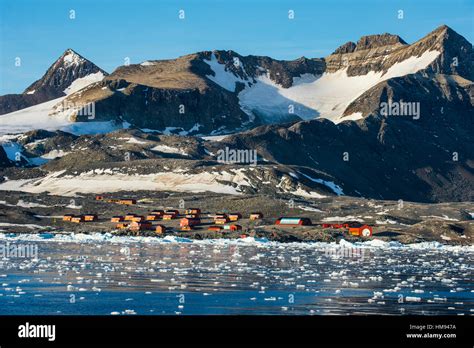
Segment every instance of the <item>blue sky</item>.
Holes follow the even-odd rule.
[[[197,51],[217,49],[232,49],[241,54],[267,55],[279,59],[294,59],[301,56],[312,57],[324,57],[346,41],[357,41],[360,36],[387,32],[399,35],[410,44],[442,24],[448,25],[473,43],[474,39],[474,0],[259,0],[38,0],[0,0],[0,94],[20,93],[31,83],[42,76],[48,67],[68,48],[72,48],[108,72],[123,64],[125,57],[130,57],[132,63],[138,63],[148,59],[172,58]],[[180,9],[184,9],[186,18],[182,20],[177,17]],[[294,10],[296,17],[292,20],[288,19],[288,10]],[[21,57],[21,67],[15,67],[15,57]],[[404,17],[401,21],[397,17],[399,9],[404,10]],[[70,9],[75,11],[76,19],[69,19]]]

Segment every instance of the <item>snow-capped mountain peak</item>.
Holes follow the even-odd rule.
[[[39,93],[47,95],[50,100],[64,95],[64,90],[68,88],[76,79],[85,77],[85,76],[99,72],[105,75],[107,73],[93,63],[82,56],[73,50],[69,48],[59,57],[47,71],[43,77],[35,82],[24,91],[24,94]]]
[[[59,98],[78,90],[93,82],[100,80],[108,74],[90,61],[73,50],[69,48],[52,64],[43,76],[32,84],[21,94],[11,94],[0,96],[0,115],[10,113]]]
[[[61,57],[64,67],[75,66],[79,65],[85,62],[87,60],[81,56],[73,50],[71,49],[67,49]]]

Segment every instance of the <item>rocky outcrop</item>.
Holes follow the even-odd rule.
[[[405,103],[409,103],[419,108],[419,115],[409,114],[405,114],[405,116],[417,118],[427,118],[432,122],[439,119],[444,119],[443,114],[451,115],[451,121],[457,120],[463,122],[473,121],[474,109],[474,84],[470,81],[455,75],[435,74],[422,76],[414,74],[402,77],[393,78],[378,84],[364,93],[350,104],[344,112],[344,116],[359,112],[365,117],[369,115],[379,115],[384,116],[385,110],[382,105],[393,105],[397,104],[401,107]]]
[[[431,72],[450,75],[458,75],[470,81],[474,81],[474,51],[471,43],[462,36],[447,26],[443,25],[435,30],[418,42],[420,47],[417,49],[421,49],[425,46],[430,46],[442,53],[430,64],[429,71]]]
[[[323,73],[325,69],[325,64],[323,59],[314,58],[310,59],[303,57],[289,61],[278,60],[263,56],[242,56],[233,51],[209,51],[200,53],[200,56],[210,60],[213,53],[216,57],[218,62],[225,65],[228,70],[233,72],[240,77],[248,80],[251,84],[253,79],[263,74],[267,74],[271,80],[285,88],[290,88],[293,84],[293,78],[298,77],[304,74],[309,74],[318,75]],[[235,64],[236,60],[242,63],[240,66]]]
[[[441,54],[429,65],[428,71],[436,73],[453,74],[462,76],[472,81],[474,76],[471,63],[474,59],[472,46],[467,40],[447,26],[443,25],[416,42],[409,45],[398,36],[388,34],[363,36],[355,46],[346,44],[337,49],[333,54],[325,58],[327,67],[326,72],[332,72],[346,68],[348,76],[355,76],[364,75],[371,71],[376,72],[385,72],[393,65],[413,57],[420,57],[424,52],[436,51]]]
[[[391,46],[395,45],[397,46],[402,45],[406,45],[407,43],[397,35],[388,34],[387,32],[383,34],[371,35],[361,37],[358,41],[354,50],[355,51],[360,51],[370,49],[387,46]]]
[[[386,70],[391,66],[396,63],[396,60],[387,61],[388,58],[392,57],[395,52],[403,51],[404,48],[411,47],[406,42],[397,35],[386,34],[376,35],[364,36],[359,39],[357,43],[349,42],[341,46],[332,54],[325,58],[327,68],[325,72],[334,72],[343,69],[347,69],[348,76],[352,76],[365,75],[371,71],[376,72]]]
[[[356,45],[354,42],[350,41],[349,41],[336,49],[332,54],[334,55],[338,54],[342,54],[351,53],[355,51]]]
[[[108,80],[97,84],[92,88],[68,98],[68,102],[76,104],[86,104],[92,100],[95,104],[95,110],[94,121],[113,120],[125,121],[139,128],[158,130],[185,135],[186,134],[209,134],[216,130],[227,131],[234,131],[251,122],[250,118],[239,107],[236,95],[224,89],[213,86],[208,86],[201,92],[198,87],[186,89],[176,88],[157,88],[125,81]],[[79,111],[71,117],[78,121],[89,121],[87,113]]]

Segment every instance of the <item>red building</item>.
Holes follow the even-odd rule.
[[[282,217],[275,222],[276,225],[293,226],[307,226],[312,225],[311,219],[307,218]]]

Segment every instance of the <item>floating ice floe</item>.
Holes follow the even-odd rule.
[[[317,249],[358,248],[387,249],[439,250],[453,252],[474,252],[474,246],[446,245],[436,242],[426,242],[410,244],[404,244],[397,242],[387,242],[377,239],[373,239],[369,241],[357,242],[352,243],[343,239],[339,243],[331,242],[296,242],[286,243],[274,241],[270,241],[266,238],[250,237],[235,239],[215,239],[195,240],[177,236],[155,237],[133,236],[117,236],[110,233],[63,233],[57,234],[51,233],[46,240],[42,233],[21,233],[13,234],[0,232],[0,240],[19,241],[64,242],[79,243],[95,243],[102,242],[121,243],[125,244],[132,243],[157,244],[170,243],[190,243],[198,245],[215,245],[219,246],[238,245],[253,245],[261,247],[273,247],[298,250],[302,248],[309,249]],[[43,229],[45,226],[34,225],[30,224],[20,225],[5,223],[0,223],[0,226],[28,226],[32,229]]]

